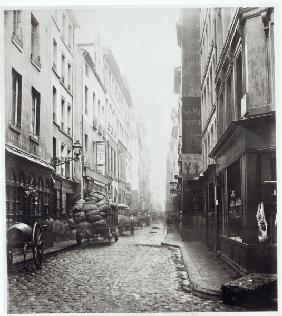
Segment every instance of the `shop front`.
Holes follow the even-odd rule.
[[[6,155],[5,159],[6,165],[6,224],[8,228],[16,222],[23,222],[31,226],[37,220],[48,217],[52,211],[53,207],[53,182],[51,174],[54,170],[48,163],[36,156],[28,153],[14,146],[6,144]]]
[[[260,117],[232,123],[230,127],[217,144],[211,154],[216,160],[217,190],[216,196],[217,240],[217,250],[225,260],[237,269],[247,272],[276,272],[277,255],[276,250],[276,167],[275,134],[275,125],[274,116]]]
[[[206,226],[206,244],[208,248],[212,250],[216,250],[217,245],[216,244],[216,239],[217,229],[216,231],[217,226],[215,198],[216,190],[216,171],[215,164],[210,164],[206,170],[203,174],[203,181],[202,179],[203,186],[204,206],[204,210]]]
[[[182,223],[182,236],[183,240],[199,240],[204,241],[205,237],[205,225],[206,225],[204,209],[204,203],[203,188],[202,179],[198,177],[184,181],[183,182],[183,200]]]

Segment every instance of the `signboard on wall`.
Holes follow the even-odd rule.
[[[202,171],[202,158],[201,154],[182,154],[182,172],[183,176],[185,176],[194,177],[199,176]]]
[[[190,153],[201,154],[201,101],[200,97],[183,97],[182,100],[182,149],[183,153]]]
[[[105,165],[106,157],[106,147],[105,142],[97,142],[96,145],[96,165],[99,166],[103,166]]]

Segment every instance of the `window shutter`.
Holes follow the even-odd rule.
[[[21,127],[21,116],[22,100],[22,78],[20,77],[18,77],[18,97],[17,102],[18,100],[17,107],[17,118],[15,118],[16,120],[17,126]]]
[[[39,136],[40,132],[40,95],[41,94],[37,93],[36,100],[36,110],[35,108],[36,112],[36,135]]]
[[[15,124],[16,120],[15,116],[16,114],[16,76],[14,70],[12,70],[12,81],[13,79],[12,86],[12,115],[11,120],[13,125]]]

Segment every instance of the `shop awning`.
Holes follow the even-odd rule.
[[[52,171],[56,171],[55,170],[51,164],[39,157],[33,154],[27,152],[14,145],[6,144],[5,143],[5,147],[6,151],[21,158],[25,159],[31,162],[41,166],[48,169]]]

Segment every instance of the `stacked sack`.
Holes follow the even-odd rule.
[[[72,213],[72,224],[75,223],[75,226],[81,238],[90,238],[95,232],[99,233],[107,230],[107,224],[106,219],[110,213],[110,204],[109,197],[103,193],[97,192],[92,192],[86,196],[84,200],[78,200],[73,208]]]

